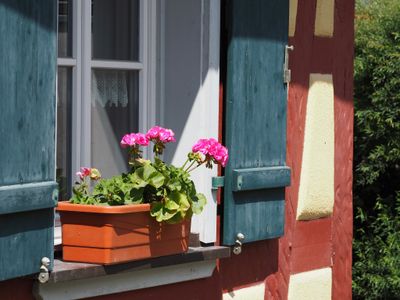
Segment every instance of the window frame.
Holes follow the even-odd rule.
[[[82,166],[91,166],[91,143],[86,142],[91,140],[91,95],[91,73],[93,69],[105,69],[139,71],[139,131],[145,130],[156,123],[155,84],[155,75],[156,51],[151,49],[155,49],[156,37],[156,14],[155,0],[139,0],[139,56],[138,61],[104,60],[92,59],[91,14],[91,0],[72,0],[72,5],[72,53],[72,57],[57,57],[57,67],[66,67],[72,69],[71,130],[71,166],[69,175],[73,181],[76,171]]]
[[[200,51],[199,62],[200,66],[199,75],[201,76],[195,102],[199,113],[189,115],[186,124],[193,128],[199,128],[198,132],[186,133],[180,139],[179,144],[181,149],[190,149],[192,139],[203,137],[213,137],[218,138],[219,128],[219,81],[220,29],[220,0],[201,0],[199,11],[201,16]],[[142,89],[139,95],[140,99],[140,110],[139,131],[145,131],[156,124],[167,126],[165,118],[167,115],[164,91],[165,85],[165,45],[167,37],[165,35],[165,2],[156,0],[140,0],[142,12],[142,25],[140,29],[143,47],[139,54],[143,68],[140,72],[141,82],[139,83]],[[90,39],[90,29],[87,33],[82,32],[83,20],[82,9],[86,4],[86,11],[90,5],[90,0],[73,0],[73,41],[72,52],[73,58],[58,58],[58,66],[72,67],[72,93],[73,97],[72,106],[72,137],[71,178],[75,179],[75,171],[84,165],[90,165],[90,149],[85,153],[81,152],[82,146],[90,135],[90,120],[83,121],[85,112],[79,107],[84,98],[82,78],[85,74],[90,97],[91,68],[90,66],[84,75],[78,65],[82,63],[83,55],[79,50],[83,41]],[[200,234],[200,239],[203,243],[210,244],[217,242],[217,191],[212,189],[212,177],[217,175],[217,169],[209,170],[204,168],[193,174],[199,192],[203,192],[208,199],[208,203],[201,215],[193,216],[191,232]],[[111,68],[115,64],[122,68],[132,63],[122,66],[119,61],[101,62],[95,61],[95,66],[103,66]],[[152,156],[151,147],[147,147],[144,154],[148,157]],[[91,57],[91,49],[86,50],[85,55]],[[90,101],[86,101],[86,109],[90,110]],[[79,129],[85,126],[85,134],[81,134]],[[199,122],[204,125],[198,127]]]

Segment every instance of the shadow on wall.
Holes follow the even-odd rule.
[[[279,240],[277,239],[272,239],[252,243],[244,244],[241,255],[233,255],[229,258],[221,260],[219,270],[222,287],[224,291],[229,292],[238,287],[264,281],[269,276],[277,272],[278,268]]]
[[[165,15],[164,24],[160,24],[164,33],[164,53],[160,54],[164,82],[161,86],[159,97],[163,103],[161,109],[163,116],[162,120],[163,125],[174,130],[178,142],[172,144],[167,148],[164,158],[168,161],[175,159],[186,159],[180,153],[176,153],[177,149],[186,153],[188,152],[193,141],[187,141],[200,135],[207,131],[207,125],[201,117],[204,113],[206,99],[201,94],[201,88],[209,71],[218,70],[219,65],[209,66],[208,40],[209,30],[208,1],[204,1],[204,5],[202,8],[202,1],[192,0],[170,0],[164,2]],[[185,142],[180,138],[185,137]]]

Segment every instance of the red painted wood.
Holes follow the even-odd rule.
[[[24,279],[16,279],[5,281],[0,281],[0,300],[33,300],[34,298],[32,294],[33,280],[31,279]]]
[[[325,243],[331,242],[332,238],[332,218],[327,218],[319,219],[315,220],[296,222],[295,229],[295,238],[293,242],[293,247],[302,247],[310,245]]]
[[[279,242],[276,238],[271,240],[268,240],[245,244],[240,255],[232,255],[231,258],[220,260],[220,269],[219,267],[221,284],[224,291],[230,291],[252,285],[258,282],[263,281],[269,276],[277,272],[278,268]]]
[[[335,204],[333,218],[333,250],[334,254],[333,259],[333,299],[351,299],[352,295],[351,283],[352,251],[352,235],[353,229],[352,220],[353,216],[352,199],[352,172],[353,148],[353,77],[354,13],[354,0],[342,0],[335,2],[336,7],[335,24],[334,53],[337,53],[334,60],[333,67],[335,94],[335,182]]]
[[[325,218],[311,221],[302,221],[296,222],[292,247],[291,266],[291,273],[293,274],[326,267],[330,267],[332,264],[332,218]]]
[[[305,245],[305,246],[293,248],[291,260],[292,260],[291,273],[294,274],[308,271],[332,266],[332,242],[326,243]]]

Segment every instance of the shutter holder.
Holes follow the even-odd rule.
[[[49,273],[50,259],[47,257],[43,257],[41,260],[42,266],[41,264],[40,271],[40,272],[38,276],[38,279],[40,283],[44,283],[48,282],[49,278]]]
[[[212,189],[215,190],[216,190],[221,187],[224,187],[224,176],[214,176],[216,177],[212,177]]]

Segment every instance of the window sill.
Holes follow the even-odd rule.
[[[203,278],[210,277],[215,267],[215,263],[216,259],[230,257],[230,247],[211,246],[209,247],[190,247],[187,253],[180,254],[107,266],[91,264],[64,262],[57,259],[54,262],[54,268],[50,275],[49,281],[44,284],[37,283],[35,287],[35,294],[38,299],[66,299],[91,297],[134,290]]]

